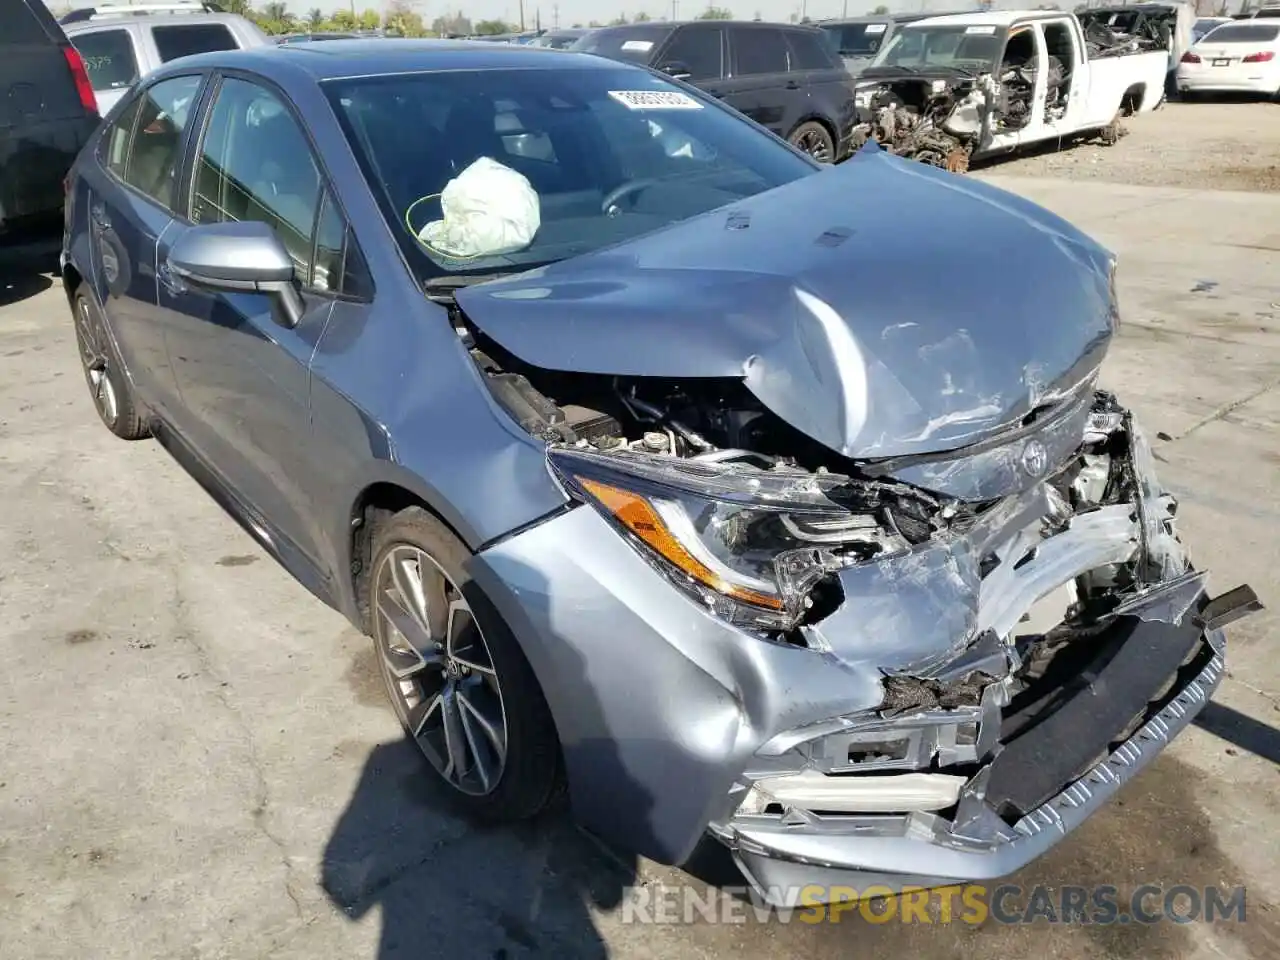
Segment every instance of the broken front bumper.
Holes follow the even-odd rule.
[[[731,626],[683,596],[593,510],[576,508],[488,548],[473,560],[472,574],[518,635],[557,724],[575,814],[585,827],[628,849],[668,864],[684,861],[707,830],[731,848],[745,873],[773,902],[786,902],[808,884],[936,885],[1001,876],[1035,858],[1096,809],[1193,717],[1220,679],[1224,640],[1219,626],[1250,604],[1206,605],[1202,573],[1189,570],[1171,526],[1175,503],[1156,484],[1149,449],[1135,432],[1131,454],[1135,499],[1074,513],[1049,481],[1006,497],[963,529],[898,556],[841,570],[844,601],[832,614],[801,631],[806,645],[769,642]],[[1142,590],[1131,590],[1074,649],[1090,652],[1069,684],[1024,685],[1028,633],[1047,642],[1081,582],[1103,583],[1135,562],[1145,571]]]

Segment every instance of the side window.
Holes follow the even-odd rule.
[[[794,71],[825,70],[838,68],[819,34],[801,31],[793,31],[786,34],[786,39],[790,49],[790,68]]]
[[[780,73],[787,72],[787,48],[781,31],[767,28],[740,28],[733,31],[732,35],[736,58],[736,73],[740,76]]]
[[[664,63],[681,63],[689,69],[691,81],[720,79],[723,75],[722,32],[719,28],[696,26],[681,29],[661,56]]]
[[[199,23],[191,24],[156,26],[152,28],[152,36],[161,61],[165,63],[178,58],[212,51],[236,49],[238,45],[227,26],[221,23]]]
[[[348,230],[338,207],[329,201],[309,143],[292,114],[276,94],[250,81],[225,77],[218,90],[197,158],[190,218],[195,223],[258,221],[270,224],[294,260],[300,277],[312,289],[333,290],[340,286]]]
[[[131,38],[125,30],[113,29],[80,34],[70,38],[83,59],[92,87],[96,91],[107,91],[128,88],[138,77],[138,69]]]
[[[134,125],[138,115],[142,101],[139,97],[133,101],[117,118],[102,138],[100,150],[100,159],[110,172],[119,178],[124,179]]]
[[[177,77],[160,82],[144,91],[138,102],[138,114],[123,175],[123,180],[167,208],[173,205],[175,182],[181,159],[182,136],[194,98],[202,81],[201,75]]]

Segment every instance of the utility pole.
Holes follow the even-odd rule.
[[[558,30],[560,26],[559,17],[559,4],[555,3],[553,6],[553,28]]]
[[[524,5],[524,0],[519,0],[519,28],[520,32],[524,32],[525,28]]]

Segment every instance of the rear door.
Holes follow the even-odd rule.
[[[730,78],[726,83],[725,100],[736,109],[780,136],[786,137],[802,114],[806,95],[800,77],[789,74],[788,47],[781,30],[767,25],[736,24],[728,29],[730,61]]]
[[[96,176],[89,183],[86,197],[91,267],[96,290],[130,376],[147,405],[165,416],[178,405],[175,381],[169,365],[163,324],[157,310],[156,244],[172,221],[189,121],[205,78],[200,72],[165,79],[140,91],[110,122],[99,141]]]
[[[62,206],[62,181],[76,155],[96,125],[96,103],[87,82],[79,89],[72,66],[79,66],[78,56],[41,0],[0,0],[0,221],[31,214],[56,213]]]

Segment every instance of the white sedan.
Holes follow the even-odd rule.
[[[1181,94],[1204,92],[1251,92],[1280,96],[1280,20],[1250,20],[1231,22],[1213,29],[1183,55],[1177,69],[1177,87]]]

